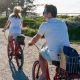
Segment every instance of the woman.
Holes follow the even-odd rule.
[[[11,41],[12,37],[15,37],[21,34],[22,22],[21,9],[21,7],[20,6],[16,6],[15,8],[14,6],[13,13],[11,13],[5,26],[3,31],[5,31],[9,26],[9,35],[8,40]]]

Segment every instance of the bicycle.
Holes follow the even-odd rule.
[[[7,50],[8,56],[9,61],[12,61],[13,57],[15,57],[13,58],[17,61],[16,62],[18,69],[22,69],[24,62],[24,57],[23,52],[25,45],[24,41],[25,37],[22,35],[20,35],[16,37],[12,37],[11,42],[10,40],[7,46]],[[5,31],[4,34],[5,36]],[[5,37],[7,40],[6,36]],[[20,40],[20,38],[21,38],[21,39]]]
[[[77,80],[80,80],[80,71],[79,71],[73,74],[73,73],[69,73],[68,71],[64,70],[64,69],[60,68],[60,66],[59,66],[56,68],[56,73],[54,77],[53,80],[74,80],[77,79]],[[33,67],[32,67],[32,78],[33,80],[38,80],[39,76],[41,75],[41,69],[40,69],[39,60],[37,60],[33,63]],[[50,79],[50,75],[49,75],[49,69],[47,64],[47,70],[46,70],[46,78],[47,78],[47,80],[52,80]],[[72,57],[72,62],[73,62],[74,59],[76,58],[76,59],[80,59],[80,56],[79,57]],[[35,45],[40,53],[40,50],[37,45]],[[66,56],[67,59],[67,61],[68,59],[71,59],[69,56]],[[52,65],[55,65],[54,62],[52,61]],[[78,63],[79,64],[78,66],[80,66],[80,63]],[[80,69],[80,67],[79,68]],[[69,64],[69,63],[68,63]],[[72,63],[71,64],[72,64]],[[76,63],[77,64],[77,63]],[[70,65],[69,65],[70,66]]]

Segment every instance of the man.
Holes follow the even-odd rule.
[[[44,35],[44,36],[46,40],[47,47],[46,47],[41,50],[41,54],[39,56],[39,61],[42,72],[42,74],[39,78],[39,80],[46,80],[46,75],[47,61],[53,61],[57,63],[58,62],[59,62],[58,54],[59,55],[60,54],[63,47],[64,46],[69,46],[69,40],[67,27],[64,21],[63,21],[56,19],[57,13],[57,8],[55,6],[51,5],[46,5],[44,10],[43,15],[47,20],[47,21],[41,24],[39,29],[37,33],[28,44],[31,45],[35,44],[40,38]]]

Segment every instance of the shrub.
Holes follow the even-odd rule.
[[[22,26],[26,26],[34,29],[38,28],[37,25],[36,21],[33,19],[28,18],[24,18],[23,20],[23,24],[25,25]]]
[[[0,28],[3,28],[4,27],[7,20],[7,17],[0,17]]]
[[[23,27],[22,32],[24,35],[32,37],[33,36],[37,33],[37,29],[25,28],[24,29]]]
[[[80,40],[80,27],[76,28],[69,29],[69,36],[70,40]]]
[[[62,18],[65,19],[67,25],[69,30],[69,37],[70,37],[70,40],[80,40],[80,16],[77,16],[78,17],[60,16],[60,18]],[[44,22],[46,20],[43,17],[40,17],[40,18],[34,18],[34,19],[31,19],[31,18],[24,18],[23,21],[24,22],[24,28],[22,29],[22,33],[24,33],[26,36],[34,36],[37,33],[37,31],[41,23]],[[0,17],[0,28],[4,27],[5,24],[7,20],[7,17]],[[59,17],[58,18],[59,18]]]
[[[41,23],[45,21],[46,20],[42,17],[38,18],[33,18],[35,19],[28,18],[24,18],[23,20],[24,26],[26,26],[34,29],[38,29]]]

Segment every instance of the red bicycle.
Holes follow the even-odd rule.
[[[79,70],[79,71],[75,72],[77,73],[70,73],[67,71],[63,69],[58,66],[56,69],[56,72],[54,77],[53,80],[76,80],[74,79],[79,80],[80,78],[80,71],[79,69],[80,69],[79,67],[78,71]],[[32,69],[32,79],[34,80],[38,80],[38,79],[42,72],[41,71],[40,64],[39,66],[39,61],[38,60],[34,62]],[[47,80],[52,80],[50,78],[48,65],[47,64],[46,76]],[[72,59],[67,56],[67,59],[71,59],[72,63],[73,62],[75,58],[78,60],[80,59],[80,57],[74,57]],[[53,62],[55,61],[52,61],[52,65],[57,65]],[[39,51],[40,51],[38,47],[35,45]],[[80,64],[79,62],[78,65],[80,67]],[[71,64],[69,66],[72,64],[68,63],[69,64]],[[75,65],[77,64],[76,62]],[[73,68],[73,66],[71,67]],[[74,65],[74,64],[73,63],[73,65]],[[75,67],[75,69],[76,69],[76,68]],[[72,70],[73,70],[74,69],[72,69]]]
[[[24,61],[23,50],[21,46],[21,45],[25,45],[23,44],[21,44],[19,43],[17,38],[19,37],[23,37],[22,36],[18,36],[15,38],[11,38],[13,39],[9,42],[7,47],[8,55],[9,60],[11,61],[13,57],[14,57],[14,58],[16,61],[18,68],[21,69],[23,65]]]
[[[12,37],[11,42],[10,40],[7,46],[7,51],[9,60],[10,62],[13,58],[14,56],[14,58],[16,61],[16,62],[18,69],[21,69],[23,67],[24,61],[24,57],[23,52],[25,45],[24,41],[25,37],[22,35],[20,35],[16,37]],[[6,36],[5,35],[5,37],[6,37]]]

